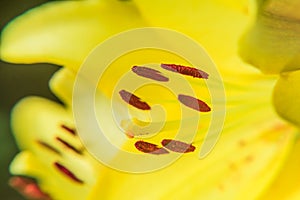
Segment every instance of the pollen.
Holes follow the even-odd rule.
[[[196,147],[192,145],[181,141],[169,139],[164,139],[161,143],[164,147],[170,150],[175,152],[182,153],[194,152],[196,148]]]
[[[203,112],[207,112],[211,111],[211,109],[205,102],[193,97],[187,95],[179,94],[178,96],[178,100],[183,104],[188,107],[193,109],[197,111]]]
[[[152,69],[147,67],[139,66],[134,66],[133,68],[132,66],[132,71],[136,74],[143,77],[158,81],[165,82],[169,81],[169,78],[162,75],[160,71]]]
[[[179,65],[173,64],[161,64],[161,66],[162,68],[167,70],[170,71],[185,75],[194,77],[195,78],[199,78],[208,79],[209,74],[199,69],[191,67]]]
[[[127,90],[121,90],[119,93],[122,99],[129,104],[139,109],[144,110],[150,110],[151,108],[147,103],[140,100],[140,98],[131,93],[126,91]]]
[[[140,151],[145,153],[158,154],[156,155],[163,154],[168,154],[169,152],[165,149],[161,147],[158,146],[158,145],[143,141],[138,141],[135,143],[135,147]]]

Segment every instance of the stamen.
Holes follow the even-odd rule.
[[[170,153],[167,150],[161,147],[159,147],[156,145],[148,142],[142,141],[138,141],[135,143],[135,147],[140,151],[146,153],[157,154],[155,155],[164,154]]]
[[[211,108],[204,102],[200,100],[190,96],[179,94],[178,96],[178,100],[183,104],[186,106],[198,111],[203,112],[207,112],[211,111]]]
[[[150,110],[151,108],[146,102],[142,102],[139,97],[138,97],[133,94],[131,94],[131,93],[124,90],[121,90],[119,93],[123,100],[129,104],[139,109],[144,110]]]
[[[147,67],[138,66],[134,66],[133,68],[132,66],[132,71],[138,75],[144,77],[152,79],[158,81],[165,82],[169,81],[169,78],[165,77],[166,76],[161,75],[161,72]]]
[[[194,68],[186,66],[179,65],[173,64],[161,64],[161,67],[167,70],[178,73],[185,75],[192,76],[198,78],[208,79],[209,74],[203,71],[196,68]]]
[[[35,142],[39,143],[38,144],[47,149],[57,154],[61,155],[62,153],[58,150],[47,143],[39,140]]]
[[[56,140],[60,142],[62,144],[76,153],[81,155],[82,153],[83,152],[77,149],[73,146],[64,140],[59,137],[56,137]]]
[[[190,144],[188,144],[184,142],[179,141],[170,139],[164,139],[161,143],[164,147],[170,150],[175,152],[182,153],[194,152],[196,147]]]
[[[76,130],[69,127],[63,124],[62,123],[61,128],[65,130],[73,135],[76,135]]]
[[[25,199],[42,200],[51,200],[52,198],[47,194],[42,191],[34,179],[25,177],[17,176],[13,176],[15,177],[10,178],[9,183],[10,186],[16,190],[25,197],[27,198]]]
[[[57,169],[65,175],[67,176],[74,181],[78,183],[83,184],[83,181],[81,180],[73,173],[68,169],[64,166],[57,162],[55,162],[54,165]]]

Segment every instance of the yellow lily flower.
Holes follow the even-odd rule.
[[[299,174],[295,167],[299,162],[295,159],[299,153],[297,132],[295,128],[278,117],[272,105],[272,90],[278,77],[274,75],[264,75],[238,57],[238,45],[240,37],[245,31],[248,25],[254,22],[255,5],[248,5],[246,1],[184,1],[178,0],[126,1],[106,0],[96,1],[79,1],[51,2],[34,9],[21,16],[8,25],[2,34],[1,49],[1,59],[11,62],[20,63],[51,62],[65,67],[54,75],[50,82],[51,90],[63,101],[63,105],[38,97],[30,97],[21,101],[13,110],[12,124],[16,139],[21,151],[11,164],[10,172],[16,176],[34,177],[39,185],[17,177],[10,183],[26,196],[35,199],[182,199],[256,199],[261,198],[296,199],[300,197],[297,181]],[[181,68],[188,71],[177,74],[162,68],[181,70],[176,64],[191,66],[189,62],[182,58],[168,52],[147,50],[131,52],[111,63],[97,86],[95,98],[102,109],[95,111],[97,119],[104,122],[105,136],[121,149],[114,153],[102,147],[97,148],[110,158],[110,163],[101,163],[95,159],[95,152],[88,152],[97,147],[97,141],[88,141],[80,134],[83,144],[78,135],[82,127],[76,127],[76,112],[72,104],[75,94],[89,90],[90,82],[86,79],[86,88],[75,88],[82,69],[89,60],[84,61],[92,50],[100,43],[115,34],[134,28],[151,26],[171,29],[184,33],[202,45],[215,63],[223,80],[226,97],[226,116],[220,139],[210,154],[200,160],[201,147],[208,139],[205,134],[209,129],[214,113],[223,113],[222,98],[215,105],[210,93],[223,91],[208,91],[204,81],[198,79],[194,68]],[[152,122],[161,122],[161,116],[152,111],[152,105],[159,104],[163,106],[167,114],[164,120],[164,126],[159,132],[147,137],[138,134],[127,124],[121,130],[110,122],[106,112],[111,109],[107,103],[115,99],[114,92],[119,80],[128,72],[137,74],[141,73],[143,77],[135,76],[135,82],[139,78],[152,78],[163,80],[170,77],[170,87],[178,87],[177,83],[187,82],[195,93],[193,99],[202,100],[195,109],[183,94],[176,99],[162,87],[145,87],[134,92],[135,98],[125,88],[117,90],[120,106],[128,108],[131,115],[131,120],[146,128]],[[141,155],[145,161],[159,159],[163,162],[169,154],[178,157],[177,151],[184,154],[170,165],[158,170],[146,173],[129,173],[124,170],[113,169],[116,160],[133,168],[144,163],[126,160],[121,156],[123,151]],[[195,136],[192,141],[178,141],[168,146],[163,143],[174,139],[176,131],[184,119],[192,124],[196,121]],[[170,63],[161,67],[158,77],[155,67],[139,68],[138,63]],[[206,113],[200,113],[201,120],[198,125],[199,110],[205,105],[209,107]],[[183,119],[180,110],[186,105],[189,114]],[[29,190],[32,185],[36,186],[34,190]],[[222,122],[222,115],[216,118]],[[186,138],[192,137],[188,131]],[[208,84],[212,74],[209,73]],[[117,138],[114,132],[120,133]],[[143,74],[144,69],[148,75]]]

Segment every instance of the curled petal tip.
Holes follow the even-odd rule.
[[[241,37],[239,47],[239,55],[247,62],[258,68],[265,73],[270,74],[277,74],[283,72],[296,70],[300,69],[300,47],[299,49],[300,37],[299,33],[300,27],[299,23],[300,19],[300,15],[298,11],[300,8],[300,2],[292,0],[282,1],[272,0],[270,1],[258,1],[256,10],[256,18],[250,29]]]
[[[296,70],[298,71],[289,72],[282,74],[276,84],[274,89],[273,96],[273,103],[278,114],[285,119],[291,122],[299,127],[300,125],[300,112],[299,114],[300,106],[300,95],[299,91],[300,79],[300,70]]]

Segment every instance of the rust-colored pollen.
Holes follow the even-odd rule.
[[[67,126],[63,124],[61,126],[62,130],[63,129],[70,133],[70,134],[75,135],[76,135],[76,130]]]
[[[25,197],[27,198],[25,199],[40,200],[51,200],[52,198],[47,194],[42,191],[35,180],[34,179],[20,176],[13,176],[9,181],[9,185],[16,190]]]
[[[167,70],[178,73],[185,75],[194,77],[195,78],[199,78],[208,79],[209,74],[203,71],[196,68],[185,66],[174,64],[161,64],[161,67]]]
[[[175,152],[182,153],[194,152],[195,150],[195,146],[194,146],[190,144],[185,143],[185,142],[169,139],[164,139],[161,143],[164,147],[170,150]]]
[[[140,151],[146,153],[157,154],[157,155],[161,154],[165,154],[170,153],[167,150],[154,144],[148,142],[142,141],[138,141],[135,143],[135,147]]]
[[[132,66],[132,71],[138,75],[146,78],[150,78],[150,79],[158,81],[165,82],[169,81],[169,78],[162,75],[161,76],[161,72],[147,67],[139,66],[134,66],[133,68]]]
[[[57,162],[55,162],[54,165],[57,169],[72,180],[78,183],[83,184],[83,181],[78,178],[77,176],[64,166],[61,164]]]
[[[126,91],[127,90],[121,90],[119,93],[122,99],[129,104],[139,109],[144,110],[150,110],[151,108],[147,103],[140,100],[140,98],[131,93]]]
[[[198,111],[203,112],[207,112],[211,111],[211,108],[204,102],[196,98],[190,96],[179,94],[178,96],[178,100],[183,104],[186,106]]]
[[[56,137],[57,142],[58,141],[66,147],[71,150],[75,152],[76,153],[81,155],[82,153],[82,152],[73,146],[69,143],[59,137]]]

